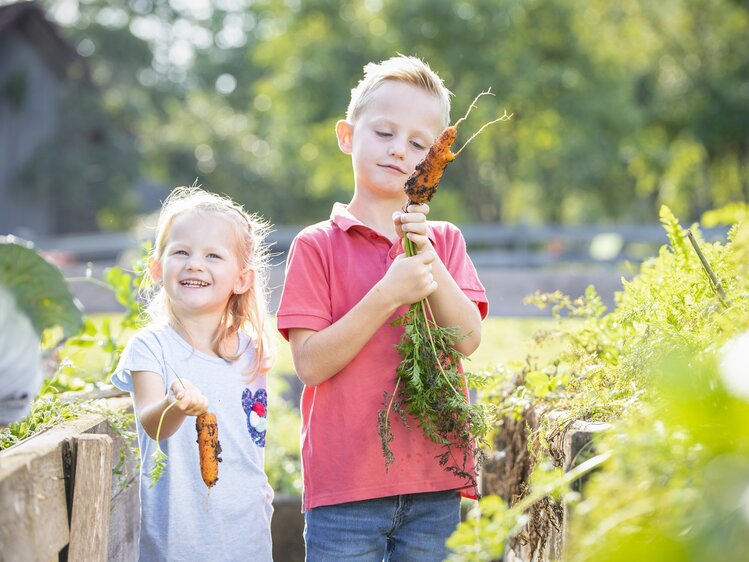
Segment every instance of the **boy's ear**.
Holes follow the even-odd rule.
[[[339,148],[346,154],[351,154],[352,149],[353,129],[353,124],[345,120],[339,120],[336,124],[336,132]]]
[[[254,280],[255,273],[253,269],[247,268],[242,271],[239,276],[235,283],[233,290],[234,294],[242,294],[248,291],[252,287]]]
[[[149,257],[147,265],[149,274],[153,282],[157,284],[161,282],[162,274],[162,269],[160,264],[157,260],[152,257]]]

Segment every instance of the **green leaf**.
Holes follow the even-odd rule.
[[[76,304],[60,271],[37,254],[34,250],[0,238],[0,287],[4,287],[12,293],[20,310],[29,316],[36,332],[41,336],[44,330],[58,326],[62,329],[65,336],[71,336],[77,333],[83,326],[82,314]]]
[[[166,467],[167,456],[158,446],[152,455],[153,467],[149,475],[149,488],[153,488],[161,477]]]
[[[550,391],[549,384],[549,377],[544,373],[537,370],[529,372],[526,376],[526,386],[538,397],[542,398],[548,395]]]

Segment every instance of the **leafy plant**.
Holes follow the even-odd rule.
[[[33,249],[19,243],[13,238],[0,237],[0,285],[9,290],[14,296],[18,307],[27,314],[41,339],[44,330],[60,326],[64,336],[71,336],[78,332],[83,324],[82,313],[78,308],[59,269],[46,261]]]
[[[443,327],[435,324],[427,298],[411,305],[406,313],[392,324],[404,326],[404,333],[398,347],[402,360],[396,371],[396,386],[391,394],[385,393],[384,408],[378,412],[378,431],[387,467],[394,461],[394,455],[390,446],[393,436],[391,425],[391,412],[397,414],[403,423],[408,427],[406,414],[412,416],[426,437],[445,449],[438,457],[439,465],[476,487],[474,464],[479,467],[483,460],[487,434],[489,430],[491,406],[486,404],[472,404],[469,399],[466,385],[475,388],[482,387],[485,381],[481,375],[461,372],[460,366],[464,356],[453,347],[458,337],[455,327]],[[412,242],[404,237],[405,252],[409,256],[415,255],[416,251]]]
[[[669,208],[661,208],[661,219],[670,242],[655,257],[643,263],[639,272],[616,297],[617,308],[605,315],[592,288],[579,300],[559,294],[535,295],[531,300],[554,309],[556,316],[565,313],[583,318],[583,324],[569,324],[539,336],[539,340],[565,338],[568,347],[544,365],[506,371],[490,389],[500,411],[518,416],[527,408],[566,410],[574,418],[608,420],[614,426],[595,443],[596,451],[609,456],[584,487],[582,501],[576,505],[567,537],[565,559],[576,561],[630,559],[646,555],[655,560],[741,560],[746,548],[747,524],[738,515],[735,500],[749,488],[745,470],[749,463],[746,430],[749,425],[749,403],[731,394],[720,373],[722,346],[737,333],[749,329],[749,223],[739,223],[731,229],[727,243],[704,243],[697,226],[692,226],[693,245]],[[530,500],[545,492],[538,479],[557,455],[543,435],[560,429],[559,424],[548,421],[534,437],[535,467],[525,494],[511,507],[496,507],[496,499],[479,507],[479,519],[469,519],[451,539],[451,547],[466,560],[490,560],[489,553],[503,550],[505,541],[516,535],[533,514],[527,510]],[[537,371],[566,375],[552,390],[537,384]],[[565,475],[546,482],[568,501],[580,501],[566,492]],[[720,295],[716,279],[725,292]]]

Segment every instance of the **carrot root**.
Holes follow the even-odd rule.
[[[204,482],[209,488],[215,485],[218,480],[218,463],[221,462],[220,454],[222,451],[218,436],[218,426],[215,414],[209,412],[196,417],[196,428],[198,435],[197,441],[199,450],[201,475]]]

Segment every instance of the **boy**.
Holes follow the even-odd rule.
[[[400,422],[392,423],[394,460],[387,472],[377,429],[377,411],[382,407],[384,392],[393,392],[400,356],[395,348],[403,329],[390,325],[412,303],[428,297],[437,323],[458,328],[463,336],[455,347],[467,356],[480,344],[481,321],[488,311],[485,291],[465,250],[464,238],[456,227],[446,222],[426,222],[427,205],[403,207],[408,202],[403,186],[440,132],[449,124],[450,94],[438,76],[419,58],[399,56],[364,67],[364,77],[353,90],[346,118],[335,125],[340,150],[352,157],[355,194],[348,205],[335,204],[330,220],[305,228],[294,240],[288,256],[285,286],[277,316],[279,330],[289,341],[297,374],[305,385],[301,401],[306,560],[402,560],[411,562],[444,560],[448,552],[444,544],[459,522],[460,493],[471,496],[466,482],[443,470],[435,458],[443,449],[425,438],[413,419],[409,431]],[[405,233],[416,244],[419,254],[408,258],[404,256],[401,238]]]

